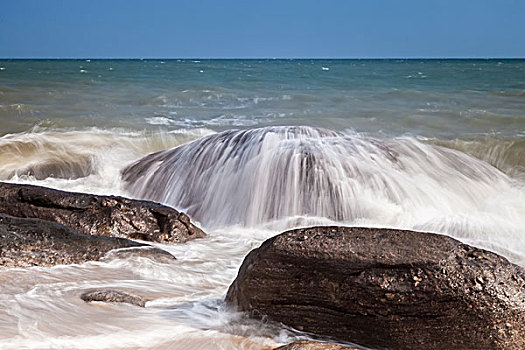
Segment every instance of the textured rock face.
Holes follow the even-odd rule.
[[[7,267],[52,266],[59,264],[68,264],[83,263],[90,260],[98,260],[111,250],[119,248],[144,246],[143,244],[120,238],[90,236],[60,224],[33,218],[14,218],[0,213],[0,266]]]
[[[279,347],[273,350],[356,350],[358,349],[345,346],[329,343],[325,343],[313,341],[308,341],[302,340],[304,341],[299,341]]]
[[[119,237],[167,243],[181,243],[196,238],[201,238],[205,236],[204,232],[191,223],[188,216],[169,207],[151,202],[133,200],[120,197],[108,196],[99,196],[86,194],[66,192],[37,186],[4,183],[0,183],[0,213],[6,214],[17,217],[38,218],[44,220],[57,222],[91,235]]]
[[[446,236],[417,232],[386,229],[328,227],[315,227],[289,231],[269,239],[247,256],[227,294],[227,302],[258,317],[264,315],[298,329],[371,347],[395,349],[525,349],[525,271],[496,254],[466,245]]]

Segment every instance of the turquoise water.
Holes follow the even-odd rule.
[[[511,175],[521,177],[525,171],[525,60],[0,60],[0,136],[10,133],[47,132],[82,132],[92,128],[119,135],[129,132],[164,132],[205,130],[218,131],[229,129],[281,125],[304,125],[363,133],[384,138],[408,135],[457,149],[483,159]],[[160,150],[164,145],[147,149],[153,151]],[[14,169],[10,168],[3,173],[13,174]]]
[[[222,299],[245,255],[266,239],[286,229],[306,225],[334,224],[405,228],[446,234],[465,242],[497,252],[525,267],[525,60],[0,60],[0,180],[48,186],[67,190],[153,199],[186,211],[207,231],[209,237],[182,245],[160,245],[178,258],[170,265],[143,258],[108,257],[105,261],[72,266],[0,270],[0,348],[47,348],[265,349],[305,336],[280,326],[251,323],[222,308]],[[78,297],[86,288],[109,287],[132,291],[152,299],[144,309],[84,304]]]
[[[522,135],[525,131],[525,60],[163,60],[0,60],[0,125],[3,132],[22,132],[37,124],[52,128],[117,127],[140,129],[156,127],[179,128],[207,127],[216,130],[238,127],[273,125],[308,125],[339,129],[350,128],[357,131],[390,135],[410,134],[431,137],[453,138],[466,135],[495,134],[507,137]]]

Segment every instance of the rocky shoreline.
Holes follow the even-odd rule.
[[[228,290],[225,300],[229,308],[246,312],[252,317],[272,320],[319,337],[374,348],[403,349],[525,349],[525,270],[497,254],[470,246],[444,235],[393,229],[337,227],[333,226],[290,230],[269,239],[246,256],[237,277]],[[167,263],[176,258],[167,252],[135,240],[165,243],[183,243],[192,239],[204,237],[205,233],[192,223],[186,214],[156,203],[111,196],[101,196],[60,191],[37,186],[0,183],[0,267],[54,266],[60,264],[78,264],[111,256],[151,257]],[[147,298],[111,288],[85,291],[80,297],[87,302],[95,301],[127,303],[144,308]],[[341,345],[308,341],[300,341],[277,348],[293,350],[352,349]]]

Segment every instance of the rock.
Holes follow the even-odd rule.
[[[176,260],[176,257],[170,253],[164,250],[155,247],[147,246],[143,246],[137,247],[124,248],[116,250],[111,251],[106,254],[103,260],[124,259],[148,258],[155,261],[162,263],[168,264]]]
[[[325,343],[321,342],[313,341],[302,340],[273,349],[276,350],[357,350],[357,348],[353,348],[345,346],[335,344],[331,343]]]
[[[109,289],[96,289],[85,292],[79,297],[86,302],[98,301],[107,302],[127,303],[141,307],[145,307],[146,299],[141,296],[135,295],[125,292],[117,290]]]
[[[0,213],[0,266],[7,267],[51,266],[59,264],[79,264],[91,260],[98,260],[111,250],[120,248],[145,246],[144,244],[121,238],[91,236],[57,223],[31,218],[17,218]]]
[[[266,315],[272,319],[301,330],[370,347],[400,349],[525,349],[525,271],[499,255],[469,246],[444,235],[389,229],[334,227],[314,227],[285,232],[266,241],[246,257],[235,280],[229,289],[226,298],[227,303],[260,318]]]
[[[192,239],[205,237],[205,233],[200,229],[191,223],[188,216],[172,208],[151,202],[134,200],[113,196],[100,196],[87,194],[67,192],[36,186],[5,183],[0,183],[0,213],[6,214],[17,217],[38,218],[44,220],[53,221],[78,230],[90,235],[119,237],[166,243],[181,243]]]

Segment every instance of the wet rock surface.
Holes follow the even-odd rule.
[[[259,318],[267,314],[271,319],[301,330],[374,348],[403,349],[525,349],[525,271],[496,254],[469,246],[447,236],[427,233],[388,229],[335,227],[314,227],[285,232],[266,241],[246,257],[234,282],[227,293],[226,302]]]
[[[312,341],[302,340],[304,341],[299,341],[279,347],[273,350],[357,350],[357,348],[349,347],[335,344],[331,343],[327,343]]]
[[[97,301],[102,302],[125,303],[135,305],[140,307],[144,307],[147,301],[144,297],[126,292],[121,291],[112,289],[93,289],[85,292],[79,297],[86,302],[90,302]]]
[[[144,244],[121,238],[91,236],[57,223],[31,218],[17,218],[0,213],[0,266],[9,268],[16,267],[45,266],[53,266],[59,264],[78,264],[93,260],[98,260],[111,250],[120,248],[145,246]]]
[[[140,247],[121,248],[123,249],[114,250],[106,254],[103,260],[124,259],[130,259],[147,258],[156,261],[156,262],[168,264],[173,262],[176,258],[175,256],[168,252],[159,248],[148,246],[138,246]]]
[[[192,239],[205,237],[205,233],[191,222],[188,216],[172,208],[151,202],[134,200],[113,196],[101,196],[79,193],[66,192],[37,186],[5,183],[0,183],[0,212],[16,217],[33,218],[56,222],[83,232],[89,235],[119,237],[165,243],[182,243]]]

